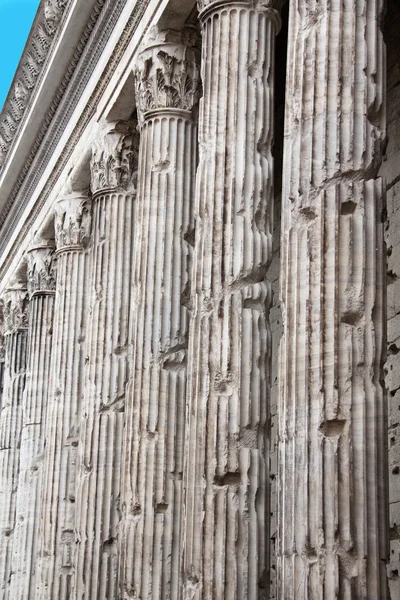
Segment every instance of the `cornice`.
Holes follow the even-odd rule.
[[[15,200],[32,192],[41,176],[50,154],[47,150],[49,145],[53,150],[59,140],[58,133],[63,131],[73,111],[94,68],[95,64],[89,74],[78,71],[84,79],[80,80],[76,77],[77,67],[83,56],[89,41],[95,29],[102,11],[108,0],[97,0],[89,19],[84,29],[80,40],[76,47],[69,65],[37,134],[26,161],[18,176],[15,184],[0,215],[0,228],[2,235],[2,239],[0,243],[0,254],[4,247],[3,242],[8,241],[10,232],[21,215],[20,203]],[[71,99],[68,94],[68,101],[65,96],[77,79],[80,85],[78,91],[79,97],[75,102],[75,97]],[[67,110],[59,111],[60,104],[64,106],[68,104]],[[105,32],[104,46],[111,32]],[[28,173],[33,171],[33,176],[26,180]],[[13,207],[18,213],[13,214]],[[26,207],[23,200],[21,206]],[[124,5],[127,0],[121,0]]]
[[[41,0],[29,37],[21,58],[9,92],[0,115],[0,173],[5,163],[14,139],[17,135],[25,113],[35,93],[36,88],[41,79],[41,75],[52,47],[59,34],[63,20],[73,0]]]
[[[39,148],[32,150],[28,160],[9,199],[8,208],[10,214],[1,230],[0,253],[4,252],[16,225],[21,216],[51,157],[80,98],[122,11],[127,0],[98,0],[98,5],[104,5],[95,24],[91,35],[66,86],[59,103],[54,112],[54,117],[43,135]],[[94,115],[96,108],[136,30],[151,0],[142,0],[136,3],[120,37],[75,127],[29,216],[22,225],[14,242],[0,268],[0,278],[3,278],[15,256],[20,245],[28,234],[72,154],[85,129]],[[147,26],[142,33],[146,33]],[[0,218],[0,228],[2,223]]]

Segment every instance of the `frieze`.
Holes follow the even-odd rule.
[[[0,253],[22,213],[31,194],[41,177],[49,159],[72,114],[103,49],[123,7],[127,0],[116,0],[117,2],[103,11],[104,6],[107,0],[97,0],[80,40],[75,49],[73,56],[47,114],[39,130],[30,152],[11,193],[0,215],[0,226],[2,233],[0,244]],[[85,111],[85,118],[90,119],[93,108],[90,103]],[[78,64],[83,53],[85,58],[81,63],[81,69]],[[68,148],[73,148],[77,142],[73,142]],[[70,86],[70,92],[66,94],[67,86]]]
[[[199,50],[195,46],[197,39],[197,31],[193,28],[188,28],[180,32],[172,30],[159,31],[155,26],[150,32],[145,45],[139,55],[135,72],[136,93],[139,119],[141,123],[147,112],[153,110],[169,108],[191,111],[197,104],[201,93],[200,62]]]
[[[0,172],[4,164],[8,151],[15,136],[22,118],[38,79],[66,7],[70,0],[44,0],[41,17],[34,26],[34,31],[31,35],[30,41],[18,67],[13,92],[7,99],[0,116]]]

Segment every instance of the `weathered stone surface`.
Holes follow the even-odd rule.
[[[19,474],[22,425],[22,400],[26,377],[28,322],[28,294],[25,286],[20,286],[7,290],[3,296],[4,332],[5,353],[4,374],[4,385],[0,418],[0,578],[0,600],[6,600],[11,599],[9,585],[13,568],[12,547],[15,536],[16,518],[16,506]]]
[[[134,276],[133,317],[131,334],[132,366],[126,411],[124,483],[124,508],[125,530],[123,562],[123,598],[147,597],[164,599],[178,598],[181,590],[180,568],[183,506],[183,471],[188,337],[190,315],[189,311],[195,181],[197,162],[197,127],[191,115],[196,102],[199,57],[196,49],[187,45],[185,36],[177,32],[165,34],[161,32],[139,56],[137,74],[138,107],[141,116],[138,195],[137,200]],[[151,88],[160,86],[150,103],[145,91],[152,81]],[[167,87],[168,77],[177,87]],[[175,93],[178,87],[181,95]]]
[[[46,430],[46,445],[43,469],[43,484],[40,511],[40,528],[38,562],[38,574],[36,580],[36,595],[43,600],[67,600],[71,598],[74,568],[77,479],[78,450],[82,413],[82,402],[84,377],[87,306],[87,283],[89,272],[89,255],[86,250],[90,239],[91,225],[90,205],[87,193],[71,193],[62,195],[55,208],[55,222],[57,265],[57,284],[55,300],[53,331],[53,351],[50,375]]]
[[[122,124],[111,124],[93,146],[92,167],[93,210],[91,261],[89,276],[89,309],[85,350],[86,368],[79,440],[78,488],[76,502],[76,544],[74,598],[100,600],[117,597],[119,581],[119,541],[121,512],[120,499],[121,490],[120,486],[126,386],[128,379],[128,336],[131,313],[131,282],[133,255],[134,208],[136,193],[135,183],[137,170],[138,136],[135,122]]]
[[[278,11],[256,4],[223,2],[200,7],[203,28],[202,49],[202,77],[204,94],[199,112],[199,147],[200,153],[195,214],[196,227],[192,302],[193,316],[190,333],[188,359],[188,404],[184,478],[185,492],[185,527],[183,537],[183,596],[185,600],[245,598],[250,600],[265,596],[268,547],[268,434],[270,383],[270,343],[269,316],[271,287],[266,275],[271,260],[273,201],[273,166],[271,150],[272,137],[274,45],[279,22]]]
[[[400,6],[397,0],[199,0],[197,9],[192,0],[42,0],[16,77],[0,118],[0,591],[0,600],[400,600],[400,145]],[[56,246],[31,249],[38,232]]]
[[[383,375],[385,320],[385,249],[383,236],[384,196],[383,182],[378,176],[385,145],[385,96],[384,79],[385,53],[380,26],[381,0],[348,3],[337,0],[315,3],[304,0],[292,0],[289,38],[282,213],[282,306],[285,326],[280,359],[278,523],[278,598],[302,600],[388,598],[385,564],[388,557],[387,495],[387,412]]]
[[[381,175],[386,178],[387,192],[387,216],[385,230],[387,253],[387,357],[385,368],[385,382],[388,394],[389,429],[388,433],[389,447],[389,491],[390,513],[390,557],[387,569],[391,600],[400,599],[400,551],[400,517],[399,512],[400,500],[400,388],[398,374],[400,370],[400,212],[400,54],[400,42],[398,34],[400,23],[400,6],[390,1],[387,5],[387,12],[384,24],[385,39],[387,46],[387,145],[385,153],[385,160],[380,171]]]
[[[29,295],[28,330],[28,358],[26,380],[22,406],[22,426],[20,442],[20,453],[19,476],[16,503],[16,521],[13,539],[12,572],[10,587],[10,598],[21,600],[30,600],[35,598],[35,582],[39,523],[40,499],[43,471],[43,458],[45,442],[45,429],[50,371],[52,342],[52,331],[55,287],[55,271],[54,248],[52,244],[45,243],[30,250],[28,254],[28,291]]]

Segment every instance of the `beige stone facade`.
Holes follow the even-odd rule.
[[[400,6],[396,0],[107,0],[42,0],[0,119],[0,600],[400,600],[400,234]]]

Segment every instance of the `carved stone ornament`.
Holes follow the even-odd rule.
[[[47,23],[50,29],[56,29],[58,25],[61,20],[64,9],[66,4],[66,0],[46,0],[44,6],[44,15]]]
[[[66,251],[73,249],[78,250],[82,250],[86,248],[89,242],[91,227],[91,216],[90,205],[87,194],[73,192],[59,201],[55,206],[55,235],[57,252]]]
[[[33,90],[41,72],[61,19],[69,0],[44,0],[42,16],[36,19],[30,37],[29,42],[19,64],[17,72],[17,80],[12,92],[8,96],[0,116],[0,171],[5,161],[10,147],[16,134]]]
[[[10,334],[28,328],[28,316],[29,298],[27,290],[21,286],[8,288],[4,293],[2,298],[3,302],[4,328],[4,335]]]
[[[55,261],[54,246],[45,243],[39,246],[36,246],[30,249],[27,254],[28,268],[28,291],[30,296],[41,294],[54,293],[56,288],[56,280]]]
[[[137,104],[140,124],[142,123],[148,111],[171,108],[191,111],[197,105],[201,92],[201,82],[199,64],[200,60],[199,51],[195,46],[197,35],[193,28],[185,29],[182,33],[172,30],[160,31],[156,28],[152,28],[145,45],[138,57],[138,62],[134,72],[135,76]]]
[[[92,152],[91,169],[92,191],[93,194],[105,191],[116,190],[134,190],[136,186],[139,145],[139,137],[136,121],[110,123],[106,131],[93,143]]]
[[[209,10],[213,9],[218,10],[225,9],[231,5],[235,7],[241,6],[258,11],[268,11],[276,26],[276,31],[279,32],[281,25],[281,21],[280,14],[284,0],[240,0],[240,2],[235,2],[231,0],[198,0],[197,4],[201,19],[209,14]]]

